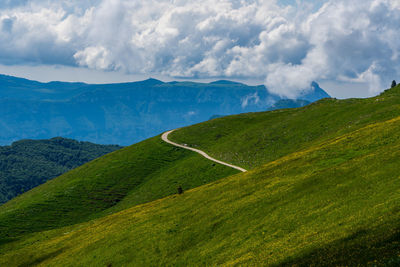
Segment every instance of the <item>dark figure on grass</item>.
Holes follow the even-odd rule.
[[[397,84],[395,80],[393,80],[391,85],[391,89],[392,88],[396,87]]]
[[[178,194],[182,194],[183,192],[183,190],[181,186],[179,186],[177,190],[178,190]]]

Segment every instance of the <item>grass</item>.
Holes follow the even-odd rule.
[[[369,124],[390,119],[400,115],[400,86],[387,91],[376,97],[364,99],[348,99],[344,100],[328,99],[321,100],[302,108],[288,109],[257,113],[250,113],[220,118],[183,128],[170,134],[171,140],[204,150],[212,156],[248,169],[253,168],[299,150],[322,143],[332,138],[361,128]]]
[[[62,176],[17,198],[0,208],[0,229],[3,243],[0,247],[0,266],[54,265],[59,266],[150,266],[157,265],[176,266],[199,265],[348,265],[399,265],[400,259],[400,86],[373,98],[341,100],[325,99],[303,108],[225,117],[182,129],[171,134],[174,141],[203,149],[215,157],[252,170],[243,174],[223,166],[216,165],[194,153],[165,144],[157,137],[110,154]],[[175,194],[178,183],[184,187],[185,191],[182,195]]]
[[[400,117],[387,121],[370,125],[315,146],[286,156],[259,167],[249,172],[228,177],[187,191],[182,195],[175,195],[127,209],[118,213],[74,226],[33,234],[25,239],[2,246],[0,264],[5,266],[40,264],[38,265],[81,266],[167,265],[276,265],[287,264],[326,265],[391,264],[399,261],[400,179],[399,175],[400,157]]]
[[[179,185],[186,190],[232,174],[237,173],[237,171],[227,167],[214,164],[198,155],[166,144],[158,136],[156,137],[112,153],[91,162],[46,183],[16,198],[0,207],[0,242],[7,242],[23,234],[50,229],[85,221],[102,216],[136,205],[164,197],[176,193]]]

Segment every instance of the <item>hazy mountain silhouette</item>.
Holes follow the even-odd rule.
[[[9,144],[14,141],[27,138],[36,139],[45,139],[58,136],[104,144],[115,144],[126,145],[134,143],[167,130],[192,124],[207,120],[215,114],[226,115],[267,110],[282,98],[269,92],[264,86],[250,86],[240,83],[228,81],[218,81],[210,83],[180,82],[164,82],[154,79],[128,83],[95,84],[57,82],[42,83],[25,79],[0,74],[0,126],[2,130],[0,134],[0,144]],[[302,93],[300,98],[310,102],[330,96],[314,82],[310,91]]]

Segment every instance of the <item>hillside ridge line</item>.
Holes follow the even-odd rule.
[[[236,169],[242,172],[246,172],[247,170],[238,166],[221,161],[214,158],[208,155],[208,154],[201,150],[190,147],[173,142],[168,139],[168,135],[178,129],[174,129],[166,132],[162,134],[161,139],[166,142],[177,147],[178,147],[196,152],[197,153],[210,160],[223,165]]]

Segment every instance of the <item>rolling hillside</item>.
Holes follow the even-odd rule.
[[[400,88],[396,87],[375,97],[364,99],[347,99],[343,100],[331,99],[324,99],[299,109],[287,109],[256,113],[249,113],[219,118],[181,129],[172,133],[170,139],[179,143],[185,143],[192,147],[201,149],[219,159],[247,168],[252,168],[277,159],[288,154],[326,141],[341,135],[361,128],[369,124],[394,118],[400,115]]]
[[[178,130],[171,134],[173,141],[203,149],[214,157],[251,169],[245,173],[237,173],[197,157],[194,153],[162,143],[159,136],[110,154],[51,181],[17,198],[0,208],[1,236],[5,236],[0,247],[0,265],[15,266],[22,265],[95,266],[154,265],[350,265],[398,265],[400,261],[399,235],[400,201],[400,85],[374,98],[341,100],[322,100],[303,108],[228,116]],[[218,173],[203,175],[212,179],[190,184],[182,195],[175,194],[175,182],[182,181],[180,171],[186,171],[188,179],[195,179],[205,171],[218,169]],[[152,182],[173,185],[170,191],[148,186]],[[76,187],[67,187],[67,180],[84,185],[85,194]],[[29,223],[21,217],[16,219],[21,210],[31,218]],[[138,178],[144,186],[132,186],[136,178],[125,178],[130,176]],[[40,219],[45,218],[55,220],[44,226]],[[29,214],[27,207],[39,208],[34,214]],[[112,177],[118,177],[119,183],[102,185],[113,181]],[[65,204],[50,206],[55,200]],[[142,187],[142,195],[133,192]],[[39,202],[45,195],[50,201]],[[45,213],[50,208],[54,214]]]
[[[238,172],[230,168],[214,164],[198,155],[166,145],[158,136],[132,146],[113,152],[69,172],[9,201],[0,207],[0,242],[19,237],[21,234],[49,229],[84,221],[120,210],[128,207],[157,199],[176,193],[179,186],[186,190]]]

